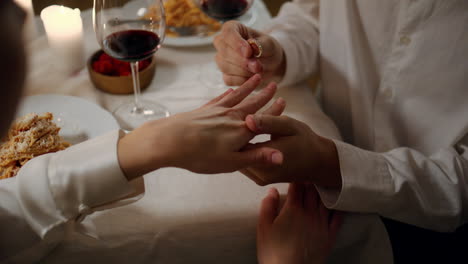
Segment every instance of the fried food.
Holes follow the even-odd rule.
[[[208,25],[211,33],[215,33],[217,31],[221,28],[221,24],[216,20],[209,17],[205,14],[190,0],[168,0],[164,2],[164,6],[166,13],[166,23],[168,27],[166,31],[167,35],[175,37],[179,35],[170,29],[170,27],[183,27],[203,25]],[[145,18],[149,18],[158,10],[154,7],[149,10]]]
[[[59,135],[60,128],[53,122],[53,113],[47,113],[40,115],[34,113],[30,113],[16,120],[8,132],[7,138],[0,142],[0,179],[14,177],[23,165],[31,159],[40,155],[48,153],[55,152],[65,149],[71,145],[62,139]]]

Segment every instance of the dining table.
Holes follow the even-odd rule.
[[[259,186],[239,172],[209,175],[195,173],[177,168],[164,168],[144,175],[144,196],[134,203],[93,213],[85,220],[93,224],[97,238],[70,231],[61,244],[43,259],[42,263],[256,263],[256,227],[260,204],[269,187],[276,187],[283,196],[287,193],[288,184],[276,184],[269,186]],[[163,43],[161,48],[155,53],[156,69],[154,78],[149,87],[142,92],[142,97],[157,100],[166,106],[172,114],[193,110],[226,90],[223,86],[210,85],[203,78],[203,70],[211,71],[213,78],[222,78],[214,62],[216,51],[212,44],[174,47]],[[79,97],[98,105],[109,112],[124,101],[132,99],[132,95],[118,95],[106,93],[95,88],[91,81],[86,67],[72,74],[65,74],[58,69],[53,53],[48,44],[41,20],[36,16],[37,37],[27,42],[28,63],[28,75],[23,96],[55,94]],[[363,214],[347,214],[345,218],[333,251],[328,263],[391,263],[391,250],[386,242],[386,234],[375,232],[375,215]],[[289,87],[279,87],[276,97],[282,96],[287,102],[285,114],[304,122],[323,136],[340,137],[333,122],[322,112],[315,91],[305,81]],[[92,19],[92,9],[82,10],[84,53],[87,58],[100,48],[93,30]],[[262,0],[255,0],[252,12],[256,12],[256,18],[251,27],[260,30],[266,26],[272,18]],[[268,140],[268,135],[262,135],[255,140]]]

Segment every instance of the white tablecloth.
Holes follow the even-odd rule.
[[[258,186],[239,173],[212,175],[198,175],[181,169],[167,168],[145,175],[146,194],[141,200],[134,204],[94,214],[89,218],[96,224],[99,241],[73,233],[43,263],[256,263],[255,230],[259,205],[267,189]],[[172,113],[193,109],[222,91],[205,86],[200,80],[200,68],[215,68],[213,61],[215,51],[212,46],[189,48],[171,48],[163,46],[157,53],[157,68],[154,80],[150,87],[143,93],[143,97],[154,98],[164,103]],[[29,43],[30,61],[30,72],[25,95],[56,93],[83,97],[111,110],[118,104],[132,97],[106,94],[95,89],[91,83],[86,69],[71,77],[63,75],[54,68],[54,59],[48,47],[46,39],[43,35]],[[337,263],[385,263],[391,253],[381,240],[386,234],[373,232],[376,223],[372,217],[364,215],[354,215],[347,218],[341,231],[337,248],[330,261]],[[324,134],[335,132],[317,106],[311,89],[305,84],[296,87],[284,88],[279,93],[288,101],[287,114],[305,122]],[[84,24],[86,53],[87,57],[99,48],[92,29],[91,10],[82,12]],[[258,17],[254,27],[261,28],[271,18],[263,3],[257,0],[255,5],[258,12]],[[284,195],[287,185],[276,185]]]

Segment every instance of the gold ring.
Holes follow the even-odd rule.
[[[260,58],[262,56],[263,52],[263,48],[259,41],[257,40],[258,39],[252,38],[248,40],[248,42],[251,46],[255,45],[255,48],[254,49],[258,50],[258,52],[255,56],[256,58]]]

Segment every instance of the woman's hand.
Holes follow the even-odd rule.
[[[260,264],[319,264],[324,263],[334,245],[337,233],[341,225],[342,219],[342,214],[331,211],[324,207],[313,185],[296,184],[292,183],[289,188],[287,197],[284,206],[280,209],[279,195],[277,189],[270,189],[268,194],[262,202],[257,230],[257,256]]]
[[[229,21],[223,25],[221,32],[214,40],[214,45],[217,50],[217,54],[215,59],[218,66],[223,73],[223,78],[225,83],[230,86],[239,85],[243,83],[253,75],[261,73],[266,80],[272,80],[276,81],[281,79],[284,75],[286,64],[283,50],[279,43],[273,38],[266,34],[259,32],[247,27],[240,23],[235,21]],[[247,41],[252,38],[257,39],[263,49],[262,57],[258,58],[255,57],[255,51]]]
[[[277,150],[267,147],[244,151],[242,150],[255,135],[246,126],[244,121],[247,115],[255,113],[271,100],[276,90],[276,84],[271,83],[260,92],[247,98],[261,82],[261,75],[255,75],[236,90],[231,89],[203,106],[193,111],[179,114],[166,118],[148,122],[121,139],[118,148],[119,162],[127,177],[131,179],[162,167],[180,167],[198,173],[219,173],[235,171],[252,165],[269,164],[275,164],[276,157],[282,155]],[[278,99],[265,113],[281,113],[284,109],[284,100]]]

